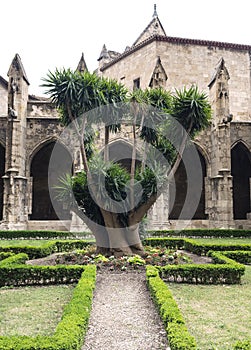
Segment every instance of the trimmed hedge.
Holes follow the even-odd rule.
[[[10,265],[0,265],[0,287],[5,286],[18,286],[31,285],[64,284],[77,282],[85,268],[85,265],[74,265],[68,266],[64,265],[50,266],[42,266],[20,265],[8,264]]]
[[[0,261],[1,261],[13,255],[14,255],[14,253],[8,252],[0,252]]]
[[[11,266],[15,264],[24,264],[28,259],[29,258],[27,254],[23,253],[19,253],[21,254],[15,254],[17,255],[11,254],[8,258],[7,256],[4,260],[0,261],[0,268],[8,266]],[[0,270],[1,272],[1,268]]]
[[[251,243],[249,244],[225,244],[227,243],[219,244],[203,243],[199,243],[192,239],[184,239],[184,249],[185,249],[198,255],[206,255],[210,250],[219,251],[227,251],[231,250],[235,251],[236,250],[251,251]]]
[[[173,249],[183,249],[184,247],[184,239],[182,238],[167,238],[161,237],[159,238],[147,238],[143,240],[143,245],[165,247]]]
[[[82,237],[88,237],[92,235],[90,232],[77,232],[79,233],[66,231],[40,230],[33,231],[25,230],[21,230],[17,231],[17,230],[10,231],[4,230],[6,231],[0,231],[0,239],[9,239],[7,240],[16,239],[47,239],[68,238],[73,238],[81,236]]]
[[[157,269],[151,266],[146,266],[146,276],[148,288],[156,306],[157,306],[160,316],[164,324],[166,330],[169,343],[172,350],[196,350],[196,342],[193,336],[190,335],[188,331],[183,317],[179,309],[177,304],[173,298],[172,293],[168,289],[166,285],[159,276]]]
[[[173,265],[169,265],[162,267],[157,267],[160,273],[161,277],[169,281],[188,283],[205,284],[236,284],[241,282],[241,278],[245,272],[245,266],[227,257],[220,252],[210,251],[208,255],[212,258],[214,264],[195,264]]]
[[[148,236],[159,237],[165,237],[169,236],[176,237],[201,237],[228,238],[234,237],[237,238],[251,238],[251,230],[231,229],[185,229],[180,231],[174,230],[148,230],[147,232]]]
[[[86,266],[84,271],[75,289],[70,303],[65,307],[61,321],[59,323],[53,336],[39,336],[35,337],[21,336],[5,337],[7,336],[0,336],[0,350],[80,350],[86,333],[92,304],[93,292],[95,286],[96,274],[96,268],[93,264],[92,266]]]
[[[26,253],[29,257],[29,259],[35,259],[44,257],[52,254],[56,252],[60,252],[73,250],[78,249],[82,249],[91,244],[93,244],[93,241],[87,240],[65,240],[49,241],[44,243],[39,246],[32,246],[26,245],[24,240],[24,246],[14,246],[10,244],[9,246],[0,246],[0,252],[9,252],[17,254],[22,253]]]
[[[231,259],[232,259],[240,263],[247,264],[251,264],[251,251],[240,251],[236,250],[238,251],[226,251],[221,253],[223,254]]]
[[[222,244],[200,243],[194,239],[184,238],[178,238],[161,237],[157,238],[147,238],[143,241],[144,245],[157,246],[165,247],[170,248],[184,249],[189,251],[198,255],[206,255],[210,250],[219,251],[229,251],[229,250],[233,251],[238,250],[247,251],[251,251],[251,242],[248,244],[228,244],[224,243]]]

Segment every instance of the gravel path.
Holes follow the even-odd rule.
[[[94,295],[93,306],[84,345],[81,350],[166,350],[170,349],[166,338],[166,332],[148,291],[146,285],[145,276],[145,272],[129,272],[125,273],[98,273],[97,278],[97,283]]]

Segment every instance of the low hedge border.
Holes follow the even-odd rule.
[[[161,318],[164,324],[167,334],[167,336],[171,350],[196,350],[196,341],[194,337],[190,334],[187,328],[182,314],[171,292],[168,288],[165,282],[160,278],[158,268],[151,266],[146,266],[146,278],[149,291],[156,306],[159,312]],[[244,341],[239,341],[233,346],[233,350],[251,350],[251,340],[242,340]]]
[[[146,266],[146,277],[148,288],[155,304],[158,310],[165,327],[170,347],[173,350],[192,350],[196,349],[196,342],[193,336],[190,335],[188,331],[183,317],[174,298],[164,282],[159,275],[158,269],[152,266]]]
[[[221,238],[228,238],[232,237],[239,238],[251,238],[251,230],[235,229],[185,229],[180,231],[174,230],[148,230],[147,233],[148,236],[157,237],[165,237],[169,236],[174,237],[197,237],[204,238],[208,237]]]
[[[227,257],[236,261],[243,264],[251,264],[251,251],[241,251],[236,250],[238,251],[226,251],[221,253],[226,256],[228,256]]]
[[[25,263],[29,258],[27,254],[23,253],[13,255],[13,254],[0,261],[0,287],[7,286],[41,285],[50,284],[56,284],[73,283],[78,281],[82,273],[85,269],[85,266],[81,265],[68,265],[46,266],[41,266],[25,265]]]
[[[32,246],[26,245],[24,239],[24,245],[20,246],[14,246],[10,244],[9,246],[0,246],[0,252],[9,252],[17,254],[20,253],[26,253],[29,257],[29,259],[34,259],[41,258],[47,256],[56,252],[60,252],[73,250],[78,249],[82,249],[94,242],[91,240],[61,240],[49,241],[44,243],[40,246],[36,247],[37,246]]]
[[[28,259],[29,258],[27,254],[23,253],[18,253],[20,254],[12,254],[1,261],[0,262],[0,270],[1,272],[1,267],[11,266],[15,264],[25,264],[25,263]]]
[[[224,283],[229,284],[233,284],[240,283],[241,279],[245,271],[245,266],[227,257],[219,252],[213,252],[210,254],[215,264],[200,264],[168,265],[164,267],[158,267],[161,277],[169,281],[188,283],[213,284],[220,284]],[[207,253],[211,250],[215,250],[222,251],[240,247],[251,251],[251,245],[242,245],[198,244],[195,240],[184,238],[165,238],[151,238],[145,239],[144,244],[152,246],[163,246],[171,248],[185,249],[196,254],[201,255]]]
[[[81,275],[85,268],[85,265],[74,265],[66,266],[68,265],[46,266],[38,266],[11,264],[4,264],[0,266],[0,287],[7,286],[39,285],[58,284],[63,284],[74,283],[78,281]]]
[[[50,239],[65,238],[88,237],[93,235],[89,232],[71,232],[67,231],[39,230],[32,231],[26,230],[8,230],[3,231],[0,231],[0,239],[6,239],[10,240],[15,239]]]
[[[148,238],[144,239],[143,244],[151,246],[158,246],[177,249],[185,249],[189,251],[198,255],[206,255],[210,250],[219,251],[230,251],[228,250],[235,251],[251,251],[251,242],[248,244],[218,244],[204,243],[200,243],[194,239],[186,238],[181,238],[157,237],[155,238]]]
[[[21,336],[5,337],[7,336],[0,336],[0,350],[76,350],[80,350],[87,330],[91,307],[96,278],[96,268],[93,264],[92,266],[86,266],[76,287],[74,290],[72,298],[69,304],[64,309],[62,318],[57,327],[53,336],[39,336],[35,337]]]
[[[198,255],[206,255],[210,250],[219,251],[229,251],[229,250],[233,251],[238,250],[247,251],[251,251],[251,243],[249,244],[222,244],[200,243],[195,241],[197,240],[185,238],[184,241],[184,249],[185,249]]]
[[[8,252],[0,252],[0,261],[1,261],[13,255],[14,255],[14,253]]]

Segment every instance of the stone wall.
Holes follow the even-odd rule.
[[[251,103],[250,88],[250,55],[249,51],[245,50],[240,46],[235,49],[231,47],[217,47],[215,44],[210,46],[210,42],[206,45],[179,42],[177,38],[177,43],[166,40],[150,40],[138,48],[133,49],[116,60],[114,64],[110,63],[100,71],[103,75],[115,79],[124,83],[129,89],[133,89],[133,80],[140,78],[140,85],[143,89],[149,86],[151,76],[156,63],[157,57],[161,57],[161,62],[164,68],[168,78],[166,84],[166,89],[171,90],[194,84],[198,85],[199,89],[209,93],[208,86],[220,60],[223,57],[230,76],[229,84],[230,106],[230,113],[233,113],[233,121],[248,121],[251,117],[251,112],[250,107]]]

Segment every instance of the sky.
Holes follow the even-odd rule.
[[[29,94],[44,95],[44,88],[40,87],[42,80],[49,71],[53,71],[57,68],[76,68],[83,52],[89,71],[96,69],[98,65],[97,61],[103,45],[106,44],[107,49],[119,52],[123,52],[127,46],[131,46],[152,19],[155,3],[157,7],[158,16],[168,36],[172,36],[184,38],[210,40],[251,45],[250,12],[249,0],[230,1],[226,0],[138,0],[89,0],[44,0],[40,1],[28,0],[1,0],[0,5],[0,30],[1,36],[0,45],[0,75],[6,79],[10,64],[17,52],[20,56],[30,84]]]

